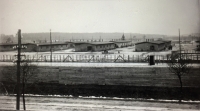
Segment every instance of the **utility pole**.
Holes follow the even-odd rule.
[[[181,59],[181,49],[180,36],[180,28],[179,30],[179,45],[180,57],[180,61]]]
[[[17,64],[17,94],[16,101],[17,99],[16,104],[16,110],[20,110],[20,68],[21,56],[20,58],[21,54],[21,31],[19,28],[18,33],[18,52],[17,59],[18,57]]]
[[[50,58],[50,62],[52,62],[52,43],[51,32],[51,28],[50,31],[50,51],[51,53]]]

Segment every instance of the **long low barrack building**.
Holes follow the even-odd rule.
[[[74,46],[75,45],[71,42],[61,42],[63,43],[57,42],[53,42],[52,44],[50,43],[23,43],[21,44],[23,48],[22,47],[22,52],[45,52],[50,51],[51,47],[52,49],[52,51],[63,50],[70,49],[68,48],[73,48]],[[17,50],[18,44],[16,43],[1,43],[0,46],[0,50],[1,52],[8,51],[12,51]]]
[[[155,41],[148,41],[137,43],[135,45],[135,51],[159,51],[167,49],[171,49],[171,41],[163,40],[159,40]]]
[[[50,43],[40,43],[36,44],[37,46],[35,50],[33,51],[39,52],[43,52],[50,51],[51,47],[52,49],[52,51],[63,50],[70,49],[68,48],[73,48],[74,46],[72,42],[61,42],[63,43],[59,42],[53,42],[52,44]]]
[[[0,52],[10,51],[14,51],[17,50],[18,44],[19,43],[1,43],[0,46]],[[36,48],[36,44],[32,43],[23,43],[21,44],[22,50],[21,48],[22,52],[31,52]]]
[[[78,52],[82,52],[93,51],[91,52],[95,51],[93,52],[97,51],[101,51],[115,49],[115,43],[111,42],[74,42],[75,47],[75,51]]]

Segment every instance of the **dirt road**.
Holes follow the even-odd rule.
[[[26,97],[26,106],[27,110],[38,110],[42,111],[53,110],[72,111],[99,111],[157,111],[164,110],[164,111],[168,110],[183,111],[181,110],[188,111],[190,110],[195,111],[200,110],[200,104],[194,103],[189,103],[191,104],[185,103],[181,104],[177,103],[161,102],[148,102],[140,101],[120,100],[116,100],[96,99],[87,99],[79,98],[51,97]],[[0,96],[0,110],[15,110],[15,103],[16,105],[15,99],[17,99],[13,96]],[[22,109],[23,108],[21,104],[21,111]]]

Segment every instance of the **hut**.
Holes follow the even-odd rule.
[[[135,51],[159,51],[167,49],[171,49],[171,41],[162,40],[159,40],[155,41],[149,41],[137,43],[135,45]]]
[[[49,50],[52,49],[52,51],[63,50],[65,50],[73,47],[73,46],[72,42],[61,42],[63,43],[59,42],[53,42],[52,44],[50,43],[40,43],[36,44],[37,46],[35,50],[34,48],[34,51],[41,52],[51,51]]]
[[[76,52],[80,52],[95,51],[93,52],[98,51],[110,50],[115,48],[115,44],[112,42],[74,42],[75,46],[75,50]]]

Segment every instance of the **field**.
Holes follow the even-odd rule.
[[[33,77],[29,80],[29,84],[37,80],[37,83],[26,90],[28,94],[41,94],[62,95],[85,96],[100,96],[113,97],[136,98],[143,98],[166,99],[178,99],[179,91],[179,82],[177,76],[169,71],[167,67],[160,67],[160,65],[156,66],[124,67],[108,67],[110,66],[105,67],[99,66],[101,67],[85,67],[84,65],[80,66],[74,65],[76,66],[56,66],[52,64],[52,66],[42,66],[38,67],[38,73]],[[198,78],[200,77],[199,72],[199,67],[195,67],[190,74],[183,76],[183,80],[184,100],[200,100],[200,90],[199,88],[200,82]],[[6,80],[1,73],[0,78],[3,84],[6,85],[7,91],[9,93],[13,93],[13,85]],[[7,72],[12,69],[13,70],[17,67],[5,66],[1,66],[1,72],[2,70]],[[0,90],[0,92],[5,93],[5,89],[2,87]],[[11,71],[10,75],[13,75],[14,71]],[[9,75],[9,73],[6,74]]]

